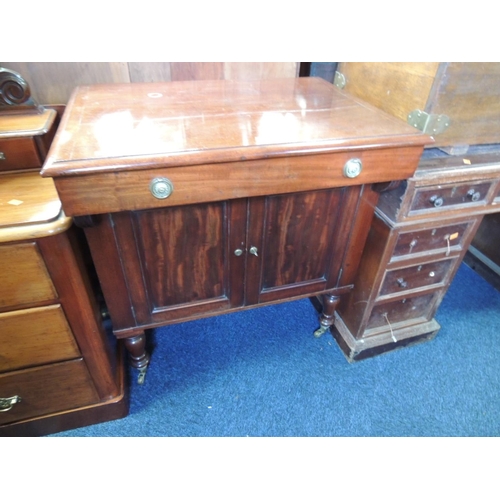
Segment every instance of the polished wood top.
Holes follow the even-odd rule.
[[[292,78],[263,81],[182,81],[154,83],[115,84],[79,87],[74,91],[41,174],[53,177],[146,168],[216,163],[339,151],[429,144],[433,140],[402,121],[351,97],[324,80],[317,78]]]
[[[10,114],[0,115],[0,138],[19,137],[42,135],[48,132],[54,121],[57,114],[55,110],[51,109],[46,109],[41,114],[29,113]]]
[[[41,178],[38,172],[25,172],[27,173],[4,174],[0,175],[0,242],[15,241],[31,238],[49,236],[65,230],[71,225],[71,219],[66,217],[61,207],[61,202],[59,198],[52,179]]]

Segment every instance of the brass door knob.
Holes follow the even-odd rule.
[[[249,249],[249,253],[253,255],[258,257],[258,251],[257,247],[253,246]]]
[[[153,179],[150,184],[149,188],[151,193],[155,198],[160,199],[164,199],[168,197],[172,194],[173,190],[173,185],[171,181],[166,178],[159,177]]]
[[[361,173],[362,167],[362,162],[360,159],[354,158],[347,161],[344,166],[343,173],[345,177],[351,178],[355,178]]]

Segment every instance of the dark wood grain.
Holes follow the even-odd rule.
[[[136,214],[135,226],[141,247],[153,307],[158,308],[227,296],[227,283],[224,263],[227,259],[226,251],[227,245],[226,239],[227,231],[226,224],[227,216],[224,204],[206,204],[152,211],[143,211]]]

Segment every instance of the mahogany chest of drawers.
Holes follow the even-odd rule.
[[[434,316],[484,216],[499,210],[498,193],[500,182],[500,154],[482,155],[465,157],[445,157],[422,160],[414,176],[394,190],[381,194],[364,251],[353,291],[340,305],[337,311],[333,334],[349,360],[357,360],[410,344],[432,338],[440,328]]]
[[[424,146],[432,140],[404,123],[347,95],[317,77],[253,82],[211,81],[86,86],[75,89],[41,175],[53,178],[66,213],[84,228],[114,326],[115,335],[125,340],[134,367],[139,368],[141,381],[150,356],[144,350],[144,331],[149,328],[303,297],[322,296],[323,308],[317,335],[329,329],[340,297],[351,289],[379,192],[371,187],[413,176]]]
[[[0,149],[4,157],[0,163],[0,261],[0,436],[32,436],[49,434],[72,428],[122,417],[129,411],[125,392],[123,363],[116,351],[113,340],[105,331],[91,276],[92,271],[81,234],[64,213],[52,180],[42,178],[39,173],[50,137],[38,136],[27,124],[48,120],[46,132],[53,135],[54,111],[30,115],[20,114],[0,117],[0,127],[4,133],[0,137]],[[9,127],[16,129],[7,133]],[[21,131],[23,122],[26,130]]]

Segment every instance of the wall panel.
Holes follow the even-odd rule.
[[[34,98],[41,104],[49,105],[66,104],[75,86],[103,83],[148,82],[182,80],[232,79],[241,80],[248,80],[290,77],[298,77],[299,63],[294,62],[157,62],[6,62],[0,62],[0,65],[18,72],[28,81]]]

